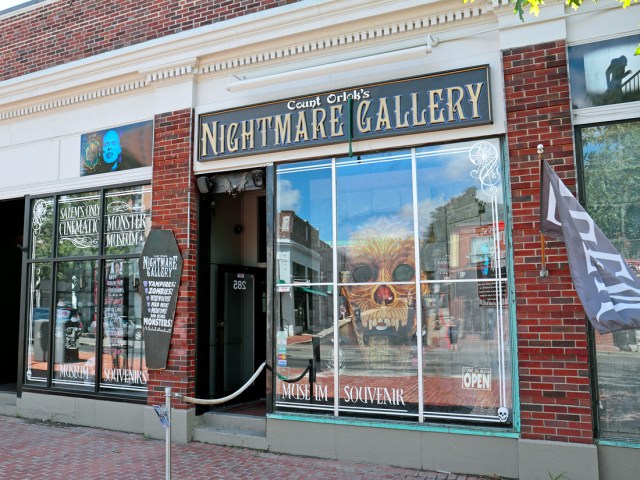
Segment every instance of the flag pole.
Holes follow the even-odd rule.
[[[548,277],[548,271],[546,267],[545,239],[544,233],[541,233],[541,269],[539,273],[541,278]],[[543,159],[544,147],[541,143],[537,147],[538,158],[540,163],[540,175],[542,179]],[[540,194],[542,194],[542,189],[540,189]]]

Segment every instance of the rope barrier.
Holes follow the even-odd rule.
[[[222,398],[218,399],[199,399],[191,397],[186,396],[178,393],[174,393],[174,398],[180,399],[186,402],[202,405],[215,405],[219,404],[224,403],[235,398],[245,391],[256,379],[260,374],[267,364],[265,360],[249,380],[238,390],[232,394]]]
[[[239,389],[235,392],[225,397],[217,399],[200,399],[188,396],[178,393],[173,393],[173,398],[179,399],[189,403],[204,405],[218,405],[234,399],[245,391],[257,378],[265,367],[269,370],[275,373],[279,380],[289,383],[294,383],[299,381],[307,375],[313,366],[311,359],[308,365],[304,371],[298,376],[294,378],[288,378],[273,370],[272,367],[263,362],[250,379]],[[310,375],[310,382],[314,382],[316,380],[312,380]]]
[[[309,380],[312,390],[315,379],[315,371],[313,370],[313,360],[310,359],[307,367],[297,378],[287,378],[280,374],[276,371],[264,361],[249,380],[238,390],[234,393],[225,397],[217,399],[199,399],[183,395],[179,393],[171,393],[171,387],[165,387],[166,404],[165,409],[167,419],[167,423],[162,425],[166,427],[166,439],[165,444],[166,448],[165,459],[165,480],[171,480],[171,397],[190,403],[202,405],[215,405],[224,403],[235,398],[245,391],[257,378],[261,373],[265,367],[276,374],[280,380],[290,383],[294,383],[300,380],[309,373]]]
[[[312,366],[311,361],[308,366],[306,368],[298,377],[292,378],[288,378],[282,375],[276,371],[274,371],[272,367],[267,365],[266,368],[276,374],[277,378],[285,382],[290,383],[295,383],[301,380],[310,370]]]

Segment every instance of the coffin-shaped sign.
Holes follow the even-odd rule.
[[[182,259],[173,234],[170,230],[152,230],[149,234],[139,260],[140,277],[143,289],[142,311],[143,315],[143,327],[145,342],[145,356],[148,369],[165,369],[166,367],[173,326],[182,267]]]

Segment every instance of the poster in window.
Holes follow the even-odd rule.
[[[121,171],[130,169],[151,166],[152,162],[153,128],[153,120],[137,123],[84,134],[81,137],[81,159],[80,176]]]
[[[622,103],[640,100],[640,56],[634,56],[635,49],[640,41],[640,34],[620,38],[569,47],[569,59],[572,103],[574,108],[583,108]]]

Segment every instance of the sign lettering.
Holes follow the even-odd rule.
[[[355,141],[387,136],[486,124],[491,123],[488,66],[481,66],[458,71],[423,76],[392,82],[376,84],[249,107],[201,115],[199,121],[199,161],[208,161],[237,156],[349,141]]]

